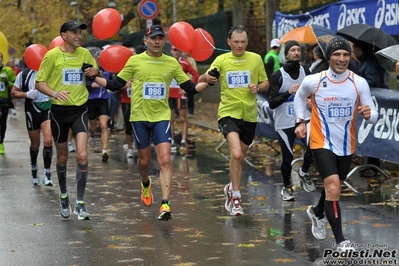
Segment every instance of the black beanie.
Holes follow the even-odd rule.
[[[327,62],[329,60],[331,55],[334,51],[341,50],[345,50],[351,53],[351,49],[350,45],[347,40],[346,40],[342,38],[335,38],[331,39],[327,46],[325,56],[326,54],[326,58]]]
[[[300,44],[296,41],[294,40],[289,40],[291,41],[287,41],[285,44],[285,48],[284,52],[285,56],[287,55],[289,50],[291,49],[291,47],[295,46],[299,46],[300,48]]]

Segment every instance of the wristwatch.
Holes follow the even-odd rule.
[[[299,126],[301,123],[305,123],[307,122],[303,119],[299,118],[297,118],[295,123],[295,127]]]

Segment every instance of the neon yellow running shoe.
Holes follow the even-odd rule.
[[[5,150],[4,145],[3,143],[0,143],[0,154],[4,155],[5,154]]]
[[[166,203],[161,204],[159,214],[158,220],[168,221],[168,220],[173,218],[173,217],[170,206],[170,202]]]

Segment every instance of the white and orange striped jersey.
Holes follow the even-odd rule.
[[[295,97],[294,104],[295,114],[297,118],[305,118],[306,104],[306,100],[309,96],[311,100],[310,139],[310,149],[327,149],[339,156],[351,155],[355,152],[356,142],[355,136],[356,124],[356,116],[358,112],[358,106],[369,105],[371,109],[371,116],[368,122],[373,123],[377,122],[378,115],[370,93],[370,89],[365,79],[348,70],[341,74],[337,74],[330,69],[326,71],[305,77],[298,90]]]

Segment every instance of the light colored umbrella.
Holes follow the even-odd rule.
[[[378,51],[378,52],[375,53],[377,54],[384,57],[394,61],[398,61],[399,59],[399,44],[395,45],[393,45]]]
[[[295,40],[299,42],[297,43],[304,44],[317,44],[317,38],[318,36],[327,35],[333,35],[336,33],[330,29],[321,26],[315,25],[311,24],[313,25],[308,25],[296,28],[290,31],[283,35],[280,39],[280,43],[283,44],[290,40]]]

